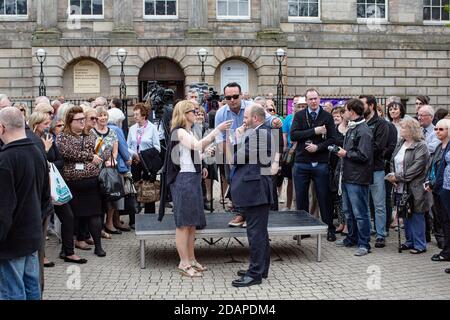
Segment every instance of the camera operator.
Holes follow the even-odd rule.
[[[364,256],[370,252],[370,214],[368,205],[369,187],[373,179],[373,144],[372,139],[373,135],[364,118],[364,103],[358,99],[350,99],[345,108],[344,118],[349,119],[348,130],[345,136],[344,141],[343,148],[339,148],[337,154],[343,161],[342,186],[343,209],[347,216],[347,221],[348,233],[346,238],[335,242],[337,246],[351,247],[357,245],[355,256]]]

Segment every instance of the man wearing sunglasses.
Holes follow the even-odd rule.
[[[225,105],[218,110],[215,117],[215,127],[216,127],[223,122],[229,120],[234,120],[229,133],[230,139],[231,140],[227,141],[225,131],[223,134],[216,136],[216,143],[218,144],[219,150],[226,157],[232,154],[231,149],[227,148],[227,146],[234,145],[236,144],[235,137],[235,133],[236,129],[242,126],[244,122],[244,115],[246,108],[250,107],[251,103],[243,100],[241,87],[236,81],[228,84],[224,87]],[[265,124],[270,127],[275,128],[280,128],[282,125],[282,121],[278,118],[267,113],[266,114]],[[238,215],[231,220],[228,226],[237,227],[243,226],[245,221],[242,216]],[[224,164],[226,177],[228,181],[230,171],[228,166]]]

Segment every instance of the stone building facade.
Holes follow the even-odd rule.
[[[317,87],[323,96],[344,96],[366,94],[381,96],[397,95],[408,100],[409,112],[414,106],[414,96],[421,94],[430,96],[433,106],[448,108],[450,93],[450,28],[445,25],[446,16],[441,12],[441,19],[430,20],[424,10],[427,0],[375,0],[383,8],[382,19],[365,19],[360,16],[361,5],[376,2],[357,0],[305,0],[313,17],[296,16],[302,1],[282,0],[92,0],[86,15],[77,15],[76,0],[16,0],[17,10],[26,4],[26,15],[2,13],[2,4],[10,0],[0,0],[0,92],[15,97],[38,95],[39,64],[34,55],[38,48],[44,48],[47,53],[44,69],[47,95],[80,98],[97,95],[118,96],[121,70],[116,54],[118,48],[125,48],[128,53],[124,69],[128,96],[143,96],[147,80],[161,80],[182,94],[189,83],[200,81],[201,64],[196,54],[201,47],[209,51],[205,66],[206,81],[220,92],[224,82],[236,78],[243,79],[244,86],[252,95],[275,92],[278,79],[278,63],[274,55],[276,48],[283,48],[288,54],[282,66],[286,94],[302,93],[308,87]],[[74,93],[74,65],[83,60],[94,61],[100,68],[100,92],[89,94]],[[156,16],[150,13],[165,7],[167,14]],[[234,5],[238,5],[240,12],[238,18],[232,13]]]

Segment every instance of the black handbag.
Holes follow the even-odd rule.
[[[138,201],[137,200],[136,194],[132,193],[127,195],[124,198],[124,210],[121,210],[120,213],[122,215],[134,215],[138,214],[140,210]]]
[[[98,179],[99,179],[100,188],[100,192],[104,197],[107,201],[117,201],[125,196],[124,188],[121,176],[114,164],[113,167],[103,167],[100,172]]]

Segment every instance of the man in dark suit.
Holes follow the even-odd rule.
[[[243,287],[260,284],[263,278],[267,278],[270,261],[270,248],[268,232],[268,216],[270,206],[273,202],[273,186],[270,173],[276,170],[277,163],[272,164],[272,149],[271,145],[272,139],[270,127],[264,124],[266,115],[263,107],[257,104],[253,104],[244,111],[244,124],[236,130],[236,137],[238,141],[238,146],[234,158],[234,165],[231,171],[231,193],[234,203],[239,207],[243,208],[247,224],[247,235],[250,247],[250,265],[248,270],[240,270],[237,275],[242,277],[233,281],[232,285],[236,287]]]

